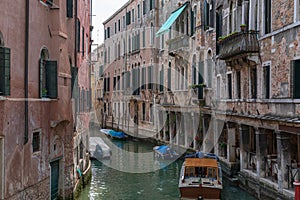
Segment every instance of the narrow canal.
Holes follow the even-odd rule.
[[[112,157],[103,161],[92,161],[92,177],[91,184],[84,189],[79,199],[83,200],[152,200],[156,199],[163,200],[179,200],[178,182],[179,178],[179,173],[183,159],[179,159],[174,162],[167,163],[155,161],[152,151],[154,144],[139,140],[115,141],[102,136],[101,133],[95,133],[95,131],[90,135],[95,136],[101,136],[111,148],[112,152]],[[223,182],[224,188],[222,192],[222,200],[226,199],[227,200],[252,200],[256,199],[243,190],[233,185],[227,180],[223,178]]]

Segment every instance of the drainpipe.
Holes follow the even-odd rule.
[[[25,145],[28,141],[28,60],[29,42],[29,0],[26,0],[26,9],[25,28],[25,66],[24,75],[25,99],[25,130],[24,139],[24,143]]]
[[[77,63],[77,34],[78,26],[77,22],[78,14],[78,4],[77,0],[75,0],[75,15],[74,20],[75,24],[74,45],[75,43],[74,54],[74,60],[75,68],[79,69],[78,68]],[[77,107],[76,103],[79,101],[75,99],[79,97],[74,96],[76,97],[74,99],[75,103],[75,107],[74,112],[75,112],[74,119],[73,131],[77,131]],[[76,86],[73,86],[73,92],[75,88],[75,90],[77,94],[78,86],[77,88],[78,82],[78,74],[77,72],[77,77],[75,77],[75,79],[74,83],[76,83],[76,79],[77,79],[77,84],[74,85]],[[80,70],[76,70],[78,71]]]

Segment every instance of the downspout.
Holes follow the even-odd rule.
[[[74,42],[75,46],[74,51],[74,60],[75,68],[79,69],[78,68],[77,63],[77,41],[77,35],[78,25],[77,21],[78,15],[78,4],[77,0],[75,0],[75,16],[74,20],[75,26]],[[75,106],[74,113],[75,111],[74,120],[73,131],[77,131],[77,104],[75,104],[79,101],[75,98],[79,98],[75,96],[74,95]],[[77,88],[78,82],[78,73],[77,73],[77,77],[75,77],[75,79],[73,88],[73,92],[76,91],[76,95],[77,94],[78,86]],[[75,84],[76,82],[76,78],[77,80],[77,84]],[[78,72],[80,70],[76,71]]]
[[[24,139],[24,143],[25,145],[28,141],[28,61],[29,57],[28,53],[29,49],[29,0],[26,0],[26,9],[25,28],[25,66],[24,75],[25,99],[25,130]]]

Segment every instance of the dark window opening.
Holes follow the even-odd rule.
[[[32,140],[32,144],[33,152],[41,151],[40,150],[40,132],[33,132]]]
[[[264,0],[264,22],[265,34],[270,33],[271,31],[271,0]]]
[[[0,47],[0,95],[10,95],[10,58],[10,49],[5,47]]]
[[[69,18],[73,18],[73,0],[67,0],[66,4],[68,5],[66,5],[67,9],[67,17]]]
[[[241,99],[241,75],[240,71],[237,71],[236,74],[236,85],[237,89],[236,87],[237,91],[237,98],[240,99]]]
[[[266,99],[269,99],[270,97],[270,66],[267,66],[263,67],[264,85],[264,94],[266,95],[264,95]]]
[[[257,72],[256,68],[257,67],[253,68],[250,70],[250,74],[251,88],[251,97],[252,99],[256,99],[257,97]]]
[[[232,99],[232,74],[227,74],[227,81],[228,91],[227,89],[228,93],[228,99]]]

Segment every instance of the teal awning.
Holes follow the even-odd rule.
[[[181,6],[181,7],[174,11],[172,13],[165,23],[162,26],[155,35],[157,36],[155,37],[157,37],[169,31],[169,30],[172,25],[184,10],[186,8],[187,4],[188,3],[186,3]]]

